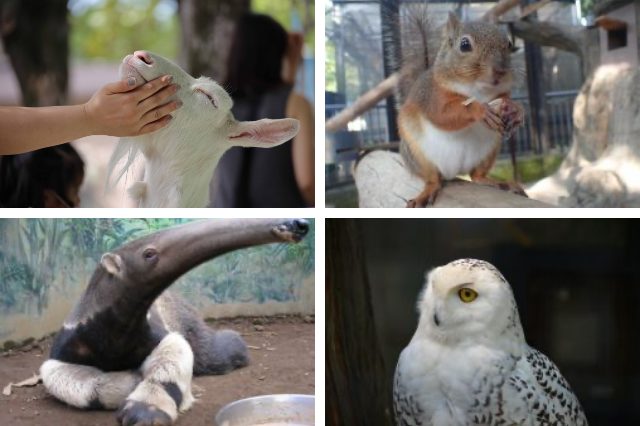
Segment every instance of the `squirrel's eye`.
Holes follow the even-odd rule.
[[[472,51],[472,46],[470,41],[469,38],[465,37],[462,37],[461,41],[460,39],[460,51],[463,52],[468,52]]]
[[[477,292],[469,288],[463,288],[458,291],[458,293],[459,297],[462,302],[467,303],[473,302],[476,298],[477,298],[478,294]]]

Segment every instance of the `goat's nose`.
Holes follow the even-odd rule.
[[[134,51],[134,56],[140,59],[147,64],[150,65],[154,62],[153,61],[149,53],[145,51]]]

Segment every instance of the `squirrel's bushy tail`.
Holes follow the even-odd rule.
[[[396,20],[398,28],[384,28],[383,37],[390,42],[390,46],[397,46],[396,50],[392,48],[387,54],[387,61],[393,71],[400,73],[400,82],[395,96],[398,109],[406,98],[413,84],[421,73],[425,71],[430,65],[437,52],[439,39],[438,29],[432,27],[428,12],[428,7],[426,3],[412,3],[401,5],[399,15]],[[386,5],[386,1],[381,1],[381,13],[389,16],[394,13]]]

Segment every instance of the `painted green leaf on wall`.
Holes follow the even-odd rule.
[[[194,219],[81,219],[0,219],[0,315],[18,313],[38,315],[48,306],[50,297],[55,293],[56,297],[79,293],[85,287],[89,277],[103,253],[112,250],[129,241],[164,228],[187,222]],[[216,303],[256,303],[297,301],[303,280],[313,275],[315,228],[312,220],[310,234],[299,244],[273,244],[232,252],[204,264],[184,276],[174,287],[197,305]]]

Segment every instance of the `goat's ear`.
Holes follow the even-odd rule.
[[[262,147],[267,148],[276,146],[291,139],[297,135],[300,125],[298,120],[289,118],[275,120],[265,119],[249,122],[238,122],[232,125],[229,130],[228,137],[229,142],[234,146],[253,147]]]

